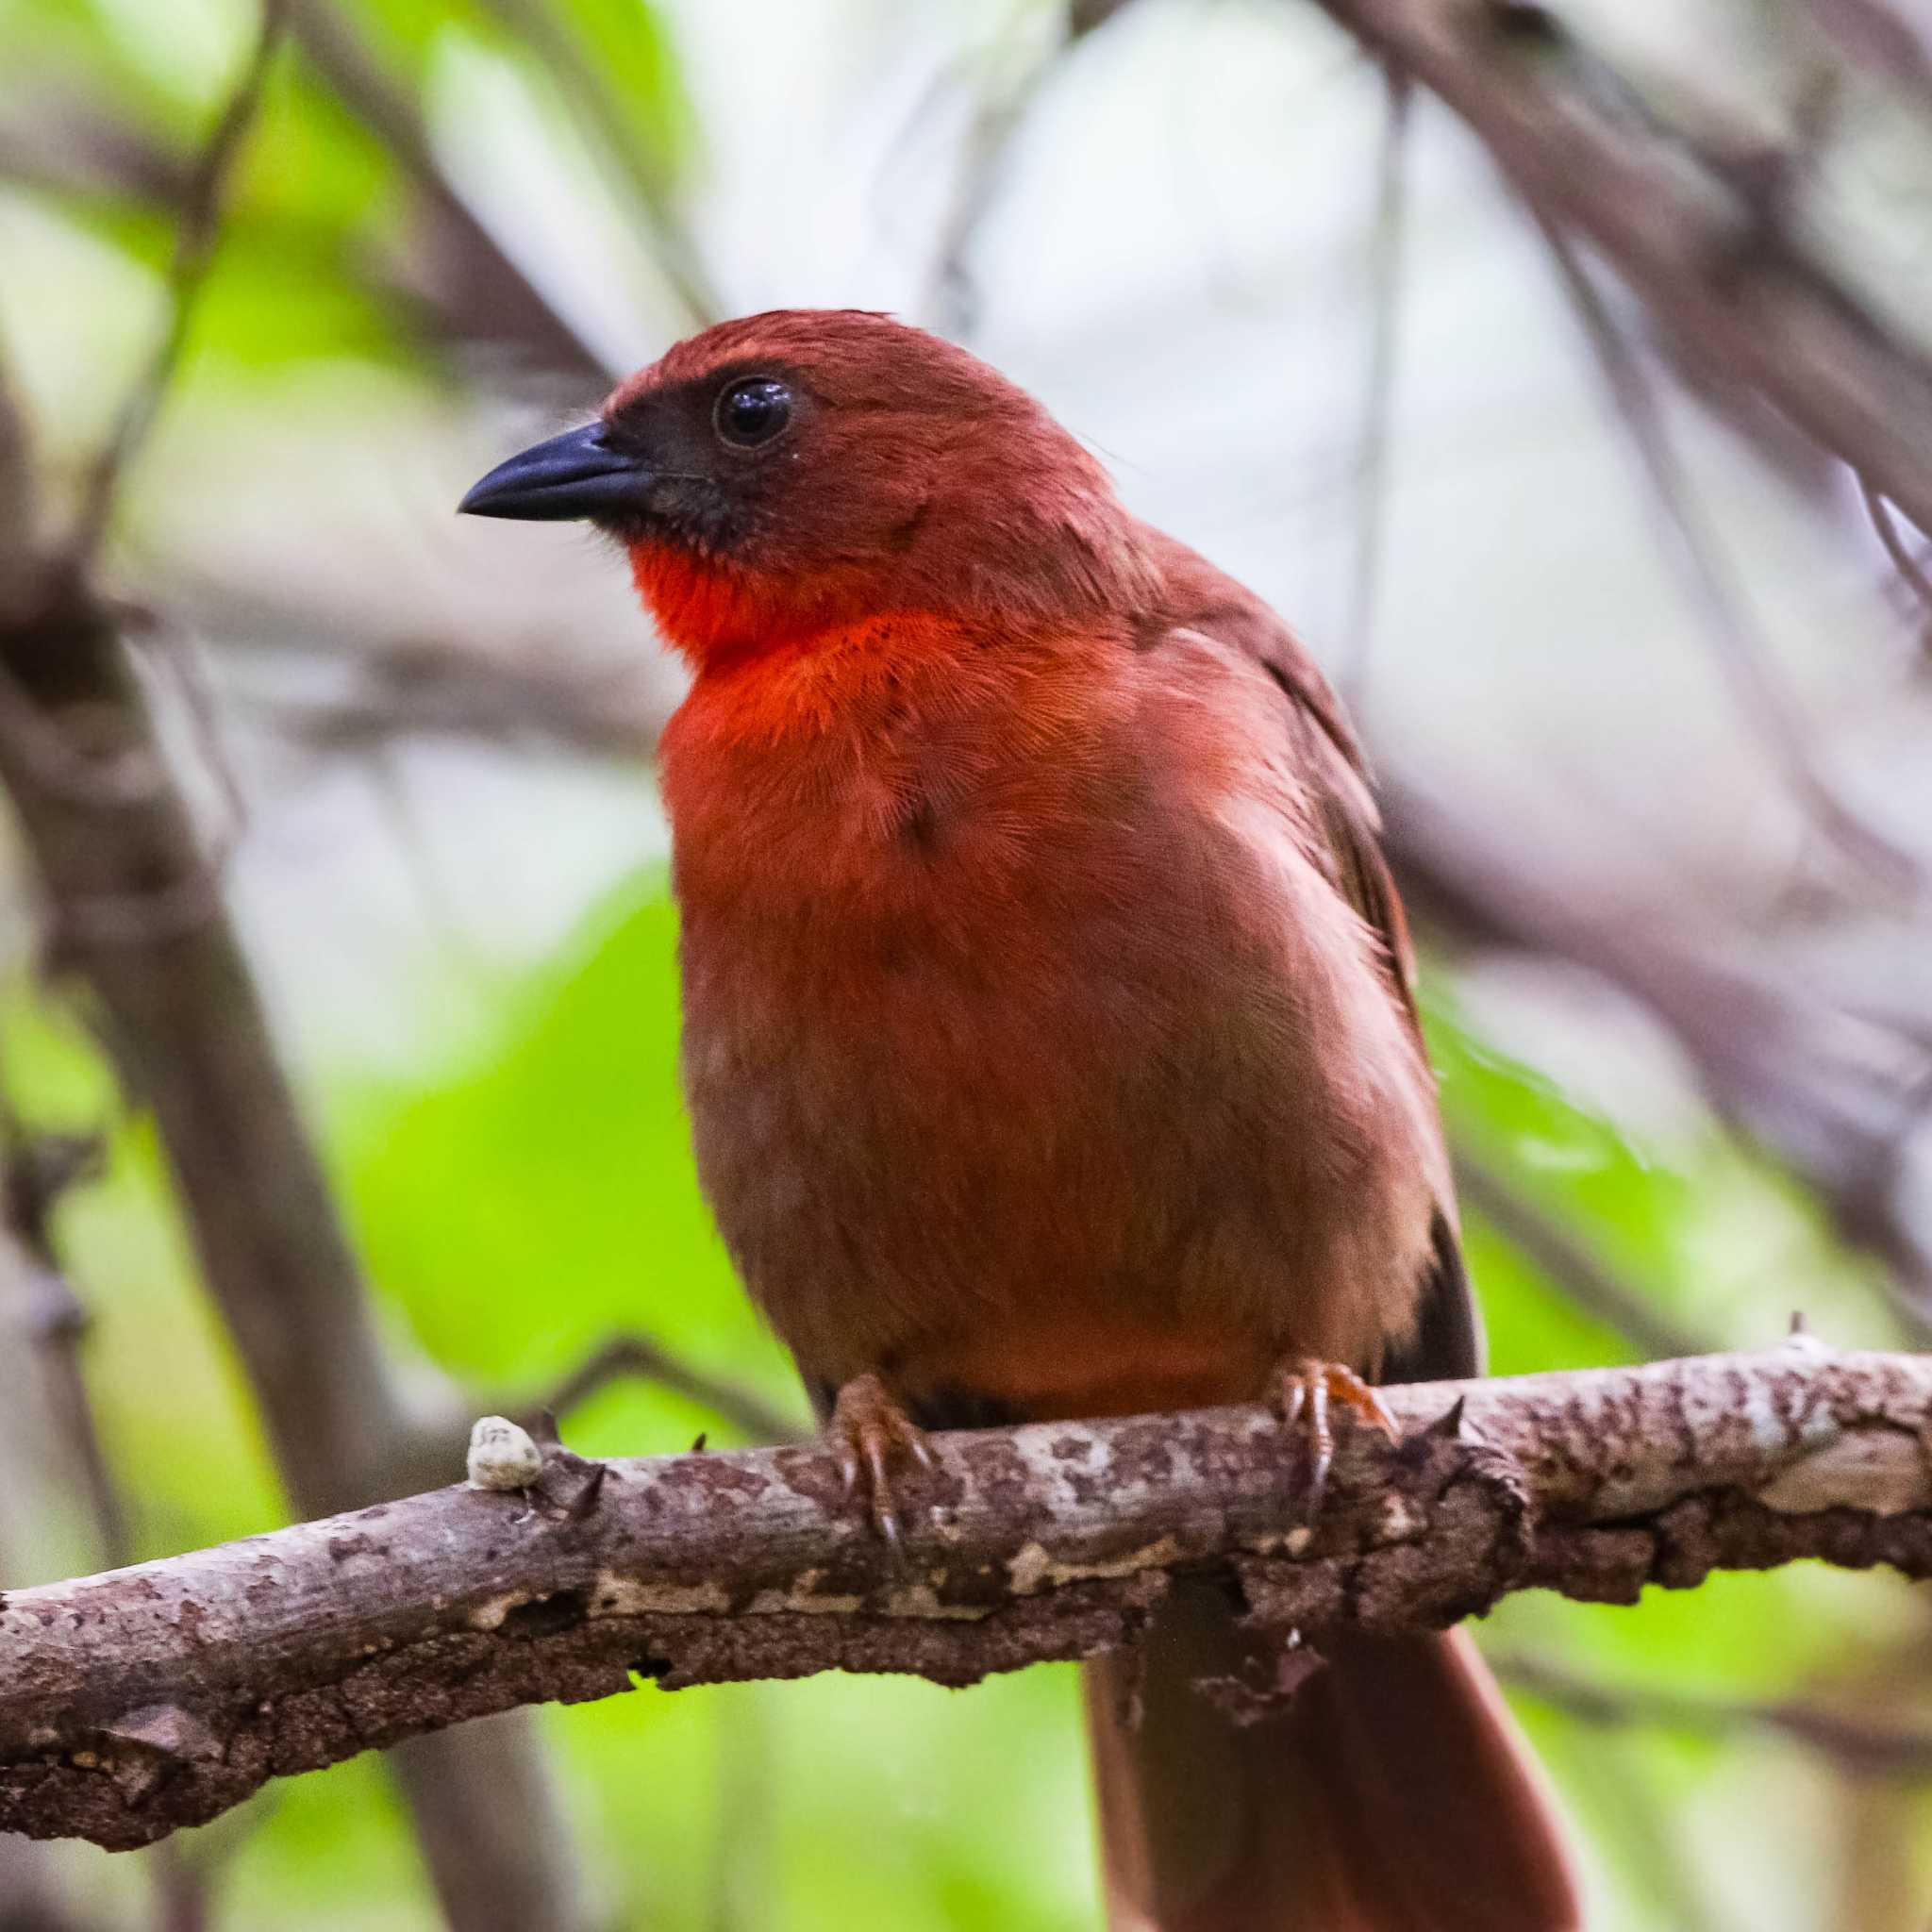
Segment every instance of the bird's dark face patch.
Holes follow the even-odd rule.
[[[605,442],[637,458],[639,485],[635,500],[599,514],[593,520],[626,541],[652,541],[683,543],[702,557],[751,561],[759,533],[786,516],[811,466],[812,449],[825,411],[804,373],[769,359],[756,359],[700,377],[658,384],[614,397],[602,421]]]
[[[536,446],[486,475],[462,504],[472,513],[539,520],[575,517],[591,521],[625,543],[640,588],[667,637],[699,657],[753,641],[819,632],[863,612],[924,613],[970,623],[997,614],[1010,622],[1135,605],[1144,569],[1132,526],[1099,465],[1024,392],[961,349],[879,314],[842,310],[774,312],[720,325],[678,344],[612,393],[598,423]]]

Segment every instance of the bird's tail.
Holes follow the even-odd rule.
[[[1207,1583],[1186,1583],[1170,1593],[1136,1658],[1110,1657],[1088,1668],[1088,1695],[1110,1932],[1576,1932],[1583,1917],[1563,1835],[1537,1771],[1473,1644],[1461,1633],[1345,1641],[1284,1706],[1244,1724],[1200,1680],[1253,1684],[1262,1641],[1240,1628],[1228,1598]]]

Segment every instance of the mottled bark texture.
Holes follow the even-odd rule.
[[[0,1829],[133,1847],[221,1813],[266,1782],[514,1705],[600,1698],[648,1676],[668,1687],[844,1670],[914,1673],[952,1686],[1042,1659],[1082,1657],[1128,1641],[1175,1570],[1222,1574],[1256,1617],[1319,1646],[1325,1629],[1442,1626],[1526,1587],[1627,1604],[1648,1584],[1691,1588],[1713,1569],[1760,1569],[1805,1557],[1932,1576],[1932,1357],[1836,1354],[1802,1336],[1765,1354],[1387,1391],[1405,1440],[1346,1432],[1319,1525],[1303,1524],[1301,1458],[1267,1410],[1235,1409],[941,1437],[937,1473],[907,1474],[908,1536],[896,1560],[846,1503],[829,1457],[802,1447],[591,1464],[556,1450],[529,1496],[452,1487],[198,1553],[0,1598]]]

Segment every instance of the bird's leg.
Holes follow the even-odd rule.
[[[1307,1520],[1312,1524],[1320,1514],[1334,1454],[1331,1405],[1340,1404],[1360,1422],[1380,1429],[1392,1442],[1400,1440],[1399,1428],[1376,1391],[1348,1367],[1297,1355],[1283,1358],[1271,1374],[1265,1398],[1288,1429],[1300,1433],[1307,1453]]]
[[[848,1498],[864,1490],[872,1524],[890,1545],[899,1545],[900,1525],[892,1491],[892,1465],[908,1462],[929,1472],[936,1464],[926,1435],[915,1424],[877,1374],[866,1373],[842,1384],[824,1429],[827,1445],[835,1454]]]

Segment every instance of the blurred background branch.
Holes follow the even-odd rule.
[[[0,770],[45,895],[48,959],[99,1001],[116,1065],[129,1097],[156,1117],[205,1274],[247,1372],[291,1498],[303,1512],[325,1511],[417,1487],[437,1459],[382,1357],[355,1259],[270,1036],[267,1017],[184,799],[176,791],[111,617],[86,575],[123,467],[159,408],[179,358],[195,292],[218,241],[220,188],[264,89],[281,22],[271,0],[239,88],[223,109],[191,189],[170,280],[170,325],[90,477],[75,541],[47,553],[21,548],[0,599],[0,656],[10,724],[0,735]],[[414,1743],[397,1766],[452,1927],[572,1926],[581,1924],[562,1819],[552,1816],[534,1740],[497,1730]],[[58,1156],[43,1141],[13,1147],[8,1196],[12,1231],[27,1249],[43,1299],[67,1297],[42,1318],[110,1561],[126,1557],[125,1525],[72,1353],[79,1309],[55,1268],[47,1229]],[[0,431],[0,456],[11,471],[0,492],[35,527],[26,436],[14,425]]]

